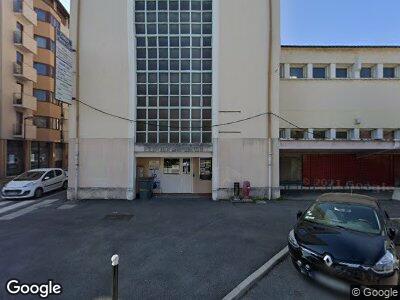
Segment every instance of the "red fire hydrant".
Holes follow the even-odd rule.
[[[243,194],[243,198],[245,199],[249,199],[250,197],[250,193],[251,189],[250,182],[248,181],[244,181],[243,184],[242,192]]]

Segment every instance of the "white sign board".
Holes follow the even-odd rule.
[[[56,100],[57,100],[71,104],[72,100],[73,82],[73,59],[72,44],[70,40],[59,30],[57,30],[56,45],[56,59],[55,82],[55,96]]]

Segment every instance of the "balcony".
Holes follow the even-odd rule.
[[[18,138],[22,139],[24,138],[27,140],[32,140],[36,139],[37,133],[37,127],[31,124],[26,124],[24,127],[23,124],[14,124],[13,129],[13,134],[14,138]],[[25,135],[24,132],[24,128],[25,130]]]
[[[37,26],[37,15],[33,8],[33,1],[31,0],[13,0],[13,9],[14,13],[22,15],[26,20],[35,26]]]
[[[35,82],[36,84],[37,78],[37,73],[35,69],[33,67],[23,63],[16,63],[15,61],[14,66],[14,76],[19,79],[29,81]]]
[[[32,53],[36,55],[37,53],[37,44],[35,40],[22,31],[18,30],[14,31],[14,45],[20,50]]]
[[[37,99],[34,97],[33,96],[22,93],[14,93],[13,98],[13,104],[15,108],[24,109],[29,109],[35,111],[37,110]]]

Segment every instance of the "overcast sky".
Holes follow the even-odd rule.
[[[400,19],[399,15],[400,9],[400,0],[281,0],[281,28],[282,44],[303,44],[326,45],[334,44],[349,45],[400,45]],[[60,0],[69,11],[70,0]]]

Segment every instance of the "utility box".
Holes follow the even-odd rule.
[[[248,199],[250,198],[251,186],[249,181],[245,181],[244,180],[243,185],[242,191],[244,199]]]
[[[138,181],[139,191],[140,199],[147,199],[145,200],[151,199],[153,194],[153,190],[154,178],[152,177],[141,177],[143,178],[139,178]]]

